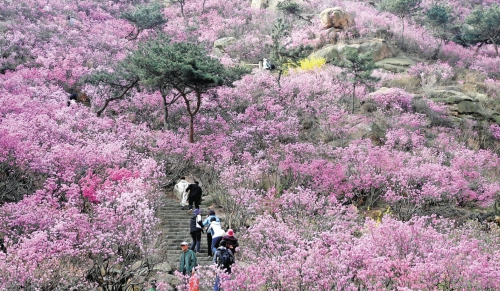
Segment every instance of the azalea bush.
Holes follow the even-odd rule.
[[[351,70],[326,63],[321,59],[306,59],[299,68],[281,75],[271,70],[258,70],[256,62],[270,56],[273,25],[279,17],[289,25],[279,41],[280,56],[286,59],[290,49],[319,45],[323,28],[317,14],[332,5],[329,0],[303,1],[299,16],[266,9],[251,9],[249,1],[54,1],[23,0],[0,3],[0,160],[0,290],[92,290],[125,289],[136,283],[128,277],[138,260],[148,271],[153,264],[165,260],[161,240],[170,239],[160,232],[161,204],[174,181],[187,173],[198,175],[212,201],[226,213],[228,227],[238,228],[242,246],[234,272],[221,283],[226,290],[436,290],[493,290],[498,288],[498,228],[494,225],[467,222],[460,228],[446,218],[427,215],[440,208],[443,217],[473,209],[489,213],[498,198],[500,161],[496,149],[485,141],[498,138],[498,127],[487,122],[450,122],[447,107],[409,90],[389,88],[370,95],[368,85],[378,87],[409,76],[404,73],[373,72],[374,81],[367,85],[352,79]],[[405,51],[425,59],[407,72],[427,87],[453,84],[463,70],[474,69],[487,76],[484,87],[488,96],[496,98],[499,60],[492,46],[485,44],[479,51],[442,40],[414,19],[420,15],[399,16],[378,10],[367,2],[343,1],[335,3],[354,15],[356,26],[338,36],[344,42],[385,36],[390,42],[404,37]],[[212,57],[213,41],[227,36],[236,39],[217,60],[227,69],[241,63],[253,69],[231,84],[222,82],[199,95],[199,111],[191,117],[185,111],[194,101],[176,102],[177,82],[159,82],[153,91],[150,84],[161,78],[141,79],[107,79],[108,83],[91,82],[90,76],[120,74],[118,65],[142,44],[156,39],[162,33],[174,43],[190,43],[203,48],[203,55]],[[491,6],[493,1],[446,1],[459,22],[465,19],[475,4]],[[215,271],[208,267],[201,281],[208,286],[214,280]],[[374,210],[385,214],[374,221],[363,218]],[[197,132],[193,143],[188,142],[190,123]],[[427,9],[433,1],[421,1],[422,8]],[[163,282],[157,284],[162,290],[170,288]],[[163,121],[168,106],[168,127]],[[196,60],[187,62],[199,69]],[[78,100],[68,100],[74,92]]]

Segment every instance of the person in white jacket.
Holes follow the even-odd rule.
[[[174,194],[177,193],[181,196],[181,203],[182,209],[183,211],[188,204],[187,201],[188,196],[188,192],[185,191],[189,184],[190,183],[185,180],[185,177],[181,177],[179,181],[174,187]]]
[[[225,235],[225,231],[221,228],[220,222],[216,221],[216,217],[212,217],[210,220],[210,225],[207,231],[213,231],[211,248],[213,253],[216,253],[218,247],[220,242]]]

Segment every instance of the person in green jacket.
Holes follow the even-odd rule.
[[[195,268],[197,265],[197,259],[195,253],[191,250],[189,249],[188,244],[188,243],[184,241],[181,244],[182,253],[180,259],[179,272],[183,272],[183,275],[187,275],[187,274],[191,275],[195,273]]]
[[[152,280],[151,282],[150,280],[150,284],[151,288],[147,291],[157,291],[157,284],[156,280]]]

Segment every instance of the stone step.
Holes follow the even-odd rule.
[[[169,263],[174,270],[177,270],[179,264],[181,253],[180,243],[184,241],[188,242],[191,246],[192,240],[190,233],[190,220],[193,214],[194,213],[188,211],[186,206],[186,210],[182,210],[182,207],[179,202],[163,196],[162,201],[163,205],[157,209],[157,217],[161,220],[160,225],[162,229],[165,239],[163,247]],[[208,257],[208,249],[206,237],[206,233],[202,233],[201,240],[201,252],[197,254],[197,260],[199,264],[203,266],[212,264],[212,257]],[[208,215],[209,209],[201,205],[201,215],[204,220]]]
[[[174,233],[176,232],[166,233],[166,238],[167,240],[180,239],[184,239],[189,238],[189,240],[192,240],[192,238],[189,232],[182,232]],[[202,234],[201,237],[202,240],[206,239],[206,235]]]

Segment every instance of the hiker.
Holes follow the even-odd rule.
[[[228,249],[226,247],[226,241],[222,240],[219,247],[218,247],[214,256],[213,263],[215,263],[219,269],[228,274],[231,274],[231,267],[234,262],[235,262],[233,253]],[[220,283],[221,279],[217,273],[216,278],[214,285],[214,291],[218,291],[220,287]]]
[[[235,236],[234,238],[234,232],[231,228],[227,231],[227,235],[223,237],[223,239],[225,242],[226,240],[227,248],[231,250],[234,255],[237,247],[239,247],[238,240]]]
[[[68,15],[67,17],[67,21],[69,25],[73,25],[75,21],[75,18],[71,17],[73,16]]]
[[[73,91],[70,95],[69,98],[69,100],[67,102],[67,106],[72,106],[70,105],[75,104],[78,99],[78,93],[77,93]]]
[[[157,291],[157,281],[155,280],[151,280],[150,283],[151,288],[147,291]]]
[[[195,268],[197,265],[197,259],[195,253],[191,250],[189,249],[188,244],[188,243],[184,241],[181,244],[182,253],[180,259],[179,271],[184,275],[191,275],[195,273]]]
[[[203,226],[208,228],[206,232],[207,236],[208,255],[209,257],[213,257],[214,253],[213,254],[211,246],[212,244],[213,231],[212,229],[208,230],[210,223],[210,221],[212,217],[215,218],[215,221],[220,222],[220,220],[216,215],[214,210],[210,210],[209,212],[209,216],[203,221]]]
[[[178,182],[174,187],[174,193],[180,193],[181,197],[181,202],[182,210],[185,210],[185,206],[187,206],[188,193],[187,193],[186,189],[189,185],[189,182],[186,181],[184,176],[182,176]]]
[[[221,227],[220,222],[216,221],[216,217],[212,217],[211,219],[210,217],[210,225],[207,231],[213,231],[211,248],[213,253],[215,253],[216,252],[220,242],[224,236],[225,234],[224,230]]]
[[[200,253],[201,238],[202,228],[203,226],[201,217],[200,212],[202,212],[198,209],[195,209],[192,217],[190,221],[190,233],[193,240],[193,242],[190,249],[193,251],[196,251],[196,253]]]
[[[263,61],[263,69],[267,70],[271,70],[275,69],[275,65],[271,63],[268,59],[264,58]]]
[[[185,191],[189,191],[188,199],[189,205],[189,210],[192,211],[193,207],[193,202],[194,204],[196,209],[199,209],[199,206],[201,202],[202,194],[202,190],[199,186],[199,182],[195,180],[194,184],[189,184]]]

